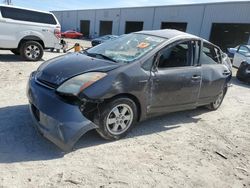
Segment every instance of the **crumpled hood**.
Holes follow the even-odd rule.
[[[60,85],[65,81],[70,78],[83,73],[94,71],[107,72],[116,68],[120,66],[120,65],[109,61],[90,57],[80,53],[69,53],[71,54],[64,55],[50,60],[44,63],[38,68],[37,72],[36,77],[39,81],[48,83],[49,84],[54,86],[58,86]]]

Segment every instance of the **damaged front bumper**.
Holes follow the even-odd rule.
[[[79,108],[79,106],[66,103],[55,93],[55,90],[47,88],[38,84],[35,80],[34,76],[32,74],[28,84],[27,91],[27,95],[29,99],[30,105],[30,111],[36,127],[42,134],[44,136],[55,144],[63,150],[66,151],[70,151],[83,134],[92,129],[96,129],[98,127],[85,117],[82,114]]]

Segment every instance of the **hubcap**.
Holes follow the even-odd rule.
[[[221,103],[223,99],[223,92],[221,92],[214,103],[213,102],[214,108],[218,108]]]
[[[27,56],[32,59],[36,59],[40,54],[40,49],[35,45],[30,45],[26,48],[25,52],[26,56]]]
[[[130,106],[129,106],[125,104],[120,104],[113,108],[109,114],[108,115],[106,123],[106,126],[108,130],[111,134],[118,135],[124,133],[130,126],[133,120],[133,112]]]

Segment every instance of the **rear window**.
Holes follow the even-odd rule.
[[[212,45],[208,43],[205,42],[204,41],[202,50],[201,54],[201,58],[202,64],[216,64],[221,63],[221,58],[220,51]]]
[[[1,13],[3,18],[7,18],[16,20],[32,22],[39,23],[51,24],[56,25],[57,23],[53,15],[51,14],[50,14],[39,12],[28,10],[21,9],[8,7],[0,7]]]

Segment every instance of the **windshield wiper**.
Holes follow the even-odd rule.
[[[116,63],[118,62],[113,59],[105,55],[98,53],[90,53],[86,51],[84,52],[89,56],[93,57],[94,55],[94,57],[99,56],[100,56],[104,59],[114,62],[116,62]]]

